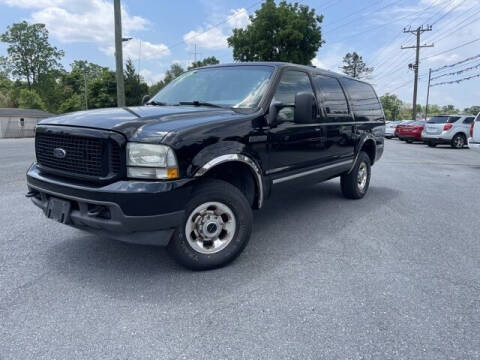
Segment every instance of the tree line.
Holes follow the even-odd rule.
[[[386,119],[393,121],[398,120],[411,119],[412,110],[412,106],[404,103],[394,94],[388,93],[380,97],[380,98],[385,114]],[[458,114],[462,113],[475,115],[480,113],[480,106],[474,106],[468,107],[462,110],[457,108],[453,105],[448,105],[442,106],[434,104],[428,105],[428,115],[429,117],[442,114],[448,115],[453,114]],[[417,114],[426,114],[426,107],[419,104],[417,104]]]

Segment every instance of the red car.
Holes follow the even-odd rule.
[[[405,141],[409,143],[416,141],[423,141],[421,135],[423,130],[425,126],[425,121],[415,121],[410,123],[397,126],[396,131],[396,136],[401,140]]]

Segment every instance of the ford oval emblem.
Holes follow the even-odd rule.
[[[53,151],[53,156],[56,158],[61,159],[65,158],[67,153],[66,152],[64,149],[60,148],[55,148]]]

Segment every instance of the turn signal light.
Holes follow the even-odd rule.
[[[170,179],[177,179],[179,176],[178,168],[170,168],[168,169],[167,170],[167,178]]]

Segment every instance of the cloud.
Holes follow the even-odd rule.
[[[206,30],[204,30],[201,28],[195,31],[194,30],[190,31],[183,36],[184,42],[191,48],[196,44],[200,47],[206,49],[223,49],[228,47],[227,40],[228,35],[225,35],[221,29],[213,27]]]
[[[227,21],[231,28],[245,28],[251,23],[248,12],[245,8],[241,8],[239,9],[235,9],[231,10],[232,15],[228,17]]]
[[[134,38],[129,41],[124,43],[123,50],[123,57],[126,59],[130,58],[133,59],[149,60],[158,59],[170,55],[171,53],[169,49],[166,45],[162,44],[154,44],[147,41],[142,40]],[[113,45],[106,47],[100,49],[106,54],[113,56],[115,52],[115,46]]]
[[[148,69],[141,69],[140,74],[148,85],[152,85],[164,79],[165,75],[165,73],[160,73],[154,72]]]
[[[109,54],[113,54],[114,34],[114,28],[113,3],[106,0],[0,0],[0,2],[11,6],[32,9],[31,21],[45,24],[52,37],[63,43],[92,42],[98,45],[100,50]],[[149,21],[143,17],[131,15],[126,8],[122,6],[122,26],[124,35],[128,35],[138,31],[146,30]],[[142,45],[142,57],[149,58],[157,58],[171,54],[165,44],[155,44],[144,41]],[[135,42],[125,44],[126,55],[135,52]],[[137,40],[137,47],[140,40]]]
[[[183,38],[188,47],[192,48],[195,44],[201,48],[214,50],[225,49],[228,47],[227,39],[233,28],[244,28],[250,24],[248,11],[244,8],[243,8],[229,10],[231,15],[227,17],[226,21],[218,26],[214,26],[209,23],[207,26],[201,27],[196,30],[192,30],[184,34]]]

